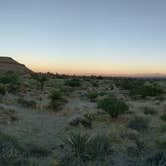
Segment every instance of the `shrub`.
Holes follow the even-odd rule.
[[[39,160],[35,159],[22,159],[18,160],[16,162],[12,162],[12,166],[40,166],[41,164],[40,165]],[[11,166],[10,164],[9,166]]]
[[[37,105],[35,101],[33,100],[25,100],[25,99],[20,97],[20,98],[17,99],[17,103],[24,107],[31,108],[36,108],[36,104]]]
[[[148,128],[149,124],[149,120],[146,118],[142,116],[135,116],[129,121],[128,126],[129,128],[134,129],[138,131],[146,130]]]
[[[32,73],[31,76],[31,78],[39,82],[40,84],[40,89],[43,90],[44,88],[45,83],[48,79],[47,74],[37,73]]]
[[[165,113],[160,116],[161,120],[166,121],[166,113]]]
[[[5,95],[6,93],[6,86],[4,84],[0,84],[0,93],[1,95]]]
[[[19,76],[15,73],[11,71],[7,72],[3,74],[0,75],[0,83],[7,84],[19,84]]]
[[[111,142],[108,136],[102,135],[98,135],[93,137],[92,138],[89,143],[88,150],[88,155],[91,161],[92,160],[101,160],[106,158],[104,157],[108,157],[111,153]]]
[[[152,107],[145,107],[144,110],[144,114],[149,115],[153,115],[157,114],[157,111]]]
[[[42,157],[47,156],[51,153],[50,149],[46,146],[41,146],[33,144],[29,144],[27,145],[26,145],[25,149],[29,155],[35,156],[38,157]]]
[[[117,99],[113,97],[107,97],[109,98],[105,98],[99,101],[98,104],[98,108],[100,108],[104,110],[106,112],[112,117],[114,118],[118,117],[121,113],[122,114],[129,109],[128,105],[124,102]]]
[[[158,151],[154,153],[149,155],[146,160],[145,162],[145,166],[165,166],[166,164],[166,153],[162,151]]]
[[[166,149],[166,137],[164,136],[160,136],[162,137],[158,137],[156,140],[156,144],[158,148],[162,149]]]
[[[161,124],[159,130],[161,132],[166,132],[166,124],[164,123],[165,124]]]
[[[51,109],[60,109],[61,107],[66,101],[63,96],[63,93],[61,91],[57,90],[53,90],[50,95],[49,97],[50,101],[49,106]]]
[[[8,161],[16,159],[20,154],[21,150],[21,148],[17,141],[14,137],[1,133],[0,134],[0,161]]]
[[[74,79],[67,80],[65,83],[65,85],[73,87],[80,87],[81,86],[81,82],[80,79],[76,78],[72,78]]]
[[[6,72],[8,73],[3,73],[5,74],[0,75],[0,83],[4,84],[5,86],[6,84],[6,91],[10,92],[11,93],[16,93],[18,89],[20,84],[20,80],[18,75],[16,73],[12,72]]]
[[[98,96],[98,93],[96,92],[91,92],[87,94],[87,97],[91,100],[89,101],[94,102]]]

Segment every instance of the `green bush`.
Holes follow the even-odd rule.
[[[166,124],[164,123],[165,124],[161,124],[159,128],[159,131],[162,132],[166,132]]]
[[[152,107],[145,107],[144,110],[144,114],[149,115],[156,115],[157,113],[157,111]]]
[[[166,149],[166,137],[164,136],[160,136],[162,137],[158,137],[156,140],[156,144],[158,148],[162,149]]]
[[[17,103],[24,107],[31,108],[36,108],[37,104],[34,100],[27,100],[23,98],[19,97],[17,100]]]
[[[93,137],[92,137],[89,143],[88,149],[87,152],[90,160],[103,160],[111,154],[111,148],[112,150],[111,142],[109,137],[104,135],[98,135]]]
[[[74,79],[67,80],[65,83],[65,85],[73,87],[80,87],[81,86],[81,82],[80,79],[76,78],[72,78]]]
[[[22,149],[21,148],[17,141],[14,137],[1,133],[0,134],[0,161],[8,161],[16,159],[20,154]]]
[[[147,117],[139,116],[134,116],[128,123],[128,127],[132,129],[134,129],[138,131],[142,131],[147,129],[149,125],[149,119],[145,118]]]
[[[27,154],[31,156],[42,157],[48,156],[51,152],[51,150],[46,146],[41,145],[43,146],[41,146],[33,144],[29,144],[24,147],[27,152]]]
[[[113,97],[108,97],[106,98],[105,98],[101,100],[99,100],[98,104],[98,108],[100,108],[104,110],[106,112],[112,117],[115,118],[119,116],[121,114],[125,113],[125,110],[126,112],[129,108],[128,105],[124,102],[117,99]]]
[[[16,73],[9,71],[11,72],[7,72],[5,73],[0,75],[0,83],[7,84],[19,84],[19,80],[20,82],[19,77]]]
[[[0,77],[0,83],[5,85],[6,87],[6,91],[8,91],[10,93],[16,93],[19,88],[20,84],[20,79],[18,75],[16,73],[12,72],[6,72],[8,73],[1,74]]]
[[[161,120],[166,121],[166,113],[164,113],[160,116]]]
[[[6,93],[6,86],[4,84],[0,84],[0,93],[1,95],[5,95]]]
[[[60,109],[61,107],[66,101],[63,96],[63,93],[61,91],[57,90],[53,90],[50,94],[49,97],[50,101],[49,106],[49,108],[54,109]]]
[[[166,161],[166,153],[163,151],[158,151],[149,155],[148,156],[145,162],[145,166],[165,166],[166,164],[165,165]]]
[[[98,96],[98,93],[96,92],[89,92],[87,95],[87,97],[91,100],[89,101],[94,102]]]
[[[31,78],[39,82],[40,86],[40,89],[43,90],[44,88],[45,83],[48,79],[48,75],[47,74],[39,73],[32,73],[31,76]]]

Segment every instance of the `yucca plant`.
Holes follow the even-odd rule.
[[[73,133],[69,136],[71,137],[69,137],[64,141],[65,143],[69,148],[74,157],[75,157],[79,159],[83,159],[87,157],[87,153],[86,152],[88,144],[89,146],[90,137],[89,135],[80,133]]]

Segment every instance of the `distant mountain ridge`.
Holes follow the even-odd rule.
[[[16,72],[22,74],[24,74],[32,72],[32,71],[25,66],[25,65],[18,62],[12,58],[10,57],[2,57],[1,55],[0,60],[0,72],[4,72],[11,71]]]

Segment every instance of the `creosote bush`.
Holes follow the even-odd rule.
[[[40,89],[43,90],[44,88],[44,86],[46,82],[48,79],[48,75],[47,74],[39,73],[32,73],[31,76],[31,78],[37,81],[37,83],[38,81],[40,85]]]
[[[166,137],[165,136],[161,136],[156,139],[156,144],[158,148],[162,149],[166,149]]]
[[[96,92],[89,92],[87,95],[87,97],[91,100],[89,101],[94,102],[98,96],[98,93]]]
[[[4,73],[0,75],[0,84],[5,85],[6,91],[10,93],[16,93],[18,91],[20,84],[20,79],[19,75],[11,71]]]
[[[37,104],[34,100],[27,100],[23,98],[19,97],[17,100],[17,103],[24,107],[29,108],[36,108]]]
[[[63,93],[59,90],[54,90],[50,93],[49,97],[50,101],[49,106],[49,108],[54,109],[60,109],[61,107],[66,101],[64,98],[64,97]]]
[[[72,87],[80,87],[81,85],[81,80],[77,78],[73,78],[68,80],[65,82],[65,85]]]
[[[128,123],[128,127],[132,129],[134,129],[138,131],[143,131],[147,129],[149,125],[149,119],[143,116],[134,116]]]
[[[164,113],[160,116],[161,120],[166,121],[166,113]]]
[[[147,115],[156,115],[157,113],[157,111],[152,107],[145,107],[144,110],[144,114]]]
[[[0,84],[0,95],[5,95],[6,93],[6,86],[4,84]]]
[[[100,108],[104,110],[106,112],[112,117],[115,118],[119,116],[121,114],[125,113],[129,109],[128,105],[124,102],[120,100],[115,98],[116,97],[109,97],[105,98],[101,100],[99,100],[98,104],[98,108]]]

